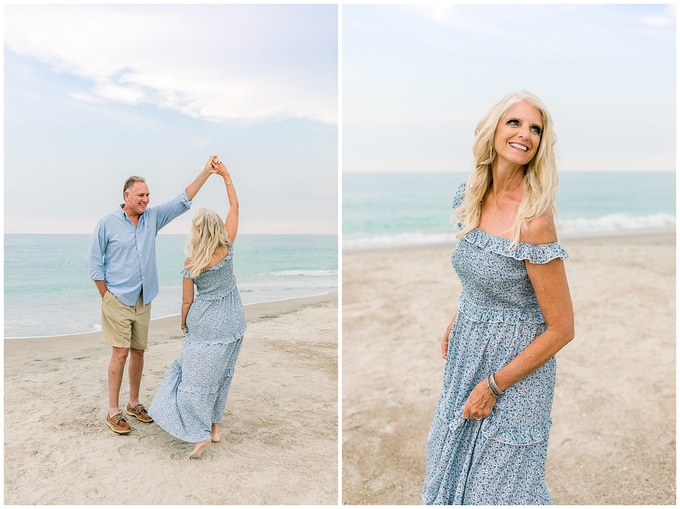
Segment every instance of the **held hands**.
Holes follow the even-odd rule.
[[[497,400],[495,396],[491,393],[486,380],[482,380],[471,392],[463,408],[463,419],[474,419],[479,420],[488,417],[493,409]]]
[[[209,175],[216,174],[222,176],[225,182],[231,183],[231,178],[228,170],[222,161],[220,161],[217,155],[211,155],[206,164],[203,171],[208,173]]]
[[[203,171],[208,173],[210,174],[214,174],[218,172],[214,169],[214,164],[218,159],[219,158],[215,155],[211,155],[206,164]]]
[[[212,161],[212,172],[219,175],[223,177],[225,181],[230,180],[230,175],[228,170],[222,161],[220,161],[218,157],[214,155],[214,159]]]

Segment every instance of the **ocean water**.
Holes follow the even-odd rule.
[[[85,258],[89,243],[90,235],[14,235],[6,234],[4,248],[4,292],[4,325],[6,338],[49,336],[91,332],[101,329],[100,297],[93,282],[89,279],[85,265]],[[328,293],[338,289],[338,243],[336,235],[254,235],[240,234],[234,246],[234,269],[240,293],[244,304],[267,302]],[[160,285],[160,294],[152,303],[152,319],[180,314],[182,278],[179,272],[183,266],[186,235],[160,234],[157,238],[157,256]]]
[[[374,174],[344,173],[343,177],[342,250],[379,248],[448,242],[453,243],[457,229],[450,222],[453,195],[458,185],[467,180],[469,173],[444,173]],[[558,217],[558,231],[561,238],[591,235],[602,235],[651,231],[675,231],[676,191],[675,174],[666,172],[612,173],[599,172],[561,173],[557,197]]]

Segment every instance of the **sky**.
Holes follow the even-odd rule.
[[[173,198],[195,179],[212,153],[219,156],[229,169],[240,199],[240,233],[267,234],[287,233],[337,234],[338,222],[338,6],[331,5],[4,5],[4,149],[5,193],[4,224],[6,233],[92,233],[99,218],[115,210],[122,201],[122,185],[129,175],[145,176],[151,195],[151,206]],[[206,206],[226,215],[228,207],[222,179],[213,175],[195,199],[191,210]],[[192,210],[169,224],[162,232],[188,234]]]
[[[473,168],[472,148],[474,128],[481,117],[506,93],[524,89],[539,96],[550,112],[556,128],[559,171],[676,171],[676,74],[675,7],[671,5],[557,4],[447,5],[428,6],[402,5],[342,5],[342,172],[468,172]]]

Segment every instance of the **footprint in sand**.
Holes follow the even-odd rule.
[[[127,458],[128,458],[132,455],[136,455],[139,451],[139,444],[134,444],[130,443],[128,444],[124,444],[120,446],[117,450],[118,454]]]
[[[173,460],[182,461],[189,461],[188,455],[190,451],[190,449],[184,450],[176,449],[170,454],[170,458]],[[205,450],[203,454],[204,455],[205,455]],[[202,457],[205,459],[205,456]]]

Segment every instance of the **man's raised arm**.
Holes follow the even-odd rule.
[[[186,187],[185,191],[189,200],[193,200],[196,195],[205,183],[211,174],[216,173],[216,170],[213,168],[212,163],[216,158],[218,156],[212,155],[209,159],[204,168],[194,181]]]

